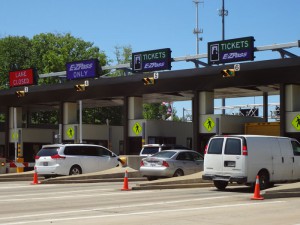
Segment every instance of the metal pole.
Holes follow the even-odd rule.
[[[17,110],[14,106],[13,110],[14,126],[14,137],[15,153],[15,162],[17,162],[17,140],[16,136],[17,132]]]
[[[79,100],[79,143],[82,143],[82,100]]]
[[[196,53],[198,56],[199,52],[199,34],[198,30],[199,32],[198,21],[198,9],[199,1],[195,1],[196,7],[196,32],[197,30],[196,35]]]
[[[225,4],[224,0],[222,0],[222,40],[225,40]]]

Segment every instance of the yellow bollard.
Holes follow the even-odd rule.
[[[17,173],[25,172],[24,171],[24,167],[17,167]],[[23,163],[24,162],[24,158],[17,158],[17,163]]]

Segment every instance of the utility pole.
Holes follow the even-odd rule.
[[[199,34],[203,33],[203,29],[199,29],[198,22],[198,7],[199,3],[204,3],[203,1],[195,0],[192,1],[195,3],[196,7],[196,28],[194,28],[193,32],[196,36],[196,53],[198,56],[199,52],[199,41],[202,41],[203,40],[202,37],[199,37]]]
[[[222,9],[219,10],[219,16],[222,16],[222,40],[225,40],[225,16],[228,16],[228,10],[225,10],[225,5],[224,0],[222,0]],[[222,98],[222,105],[224,108],[226,104],[225,102],[225,98]],[[222,113],[224,116],[225,112],[225,109],[222,109]]]

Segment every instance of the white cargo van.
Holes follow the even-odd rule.
[[[260,183],[260,188],[263,189],[270,187],[275,183],[300,180],[300,143],[296,140],[291,138],[283,137],[251,135],[227,135],[223,136],[215,136],[210,139],[205,149],[203,180],[212,180],[217,188],[221,190],[225,189],[229,182],[235,182],[248,185],[255,183],[256,176],[259,175]]]

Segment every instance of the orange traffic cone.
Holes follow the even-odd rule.
[[[260,186],[259,181],[259,177],[257,174],[256,179],[256,183],[255,185],[254,196],[250,199],[255,200],[264,200],[264,199],[260,194]]]
[[[34,167],[34,171],[33,182],[31,183],[32,185],[36,184],[40,184],[41,182],[38,181],[38,175],[36,169],[36,167]]]
[[[124,191],[128,191],[131,190],[128,186],[128,173],[126,169],[124,179],[124,184],[122,189],[120,190]]]

